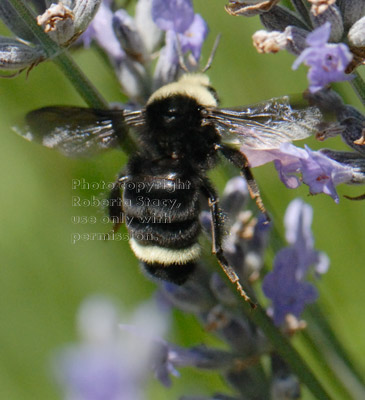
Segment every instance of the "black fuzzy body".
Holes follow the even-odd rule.
[[[213,126],[202,124],[204,110],[193,98],[183,95],[175,95],[151,102],[146,108],[146,122],[144,130],[139,133],[140,151],[131,157],[124,171],[121,180],[123,192],[122,200],[123,211],[130,237],[140,246],[155,246],[177,252],[188,249],[197,243],[201,228],[199,220],[200,204],[203,183],[206,179],[206,172],[216,164],[217,160],[215,145],[219,142],[219,138]],[[184,283],[194,270],[196,259],[185,262],[155,262],[141,259],[142,264],[149,275],[179,284]],[[111,215],[115,216],[116,210],[111,208]]]

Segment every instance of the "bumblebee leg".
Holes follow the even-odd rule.
[[[121,189],[121,179],[124,179],[120,177],[115,183],[110,193],[108,203],[108,209],[109,217],[113,223],[112,232],[116,233],[124,221],[123,205],[123,201]]]
[[[217,145],[217,147],[226,158],[231,162],[238,168],[240,169],[242,175],[246,180],[251,198],[255,200],[256,203],[259,210],[264,214],[268,223],[270,220],[270,218],[265,207],[257,184],[250,169],[248,161],[245,155],[239,151],[223,145]]]
[[[214,189],[208,180],[204,179],[202,188],[208,199],[208,203],[210,208],[212,219],[212,223],[211,227],[212,233],[212,253],[215,254],[221,267],[231,282],[235,284],[238,291],[245,301],[249,303],[252,308],[256,308],[256,304],[252,301],[243,288],[240,282],[237,274],[234,270],[229,264],[224,255],[222,245],[222,230],[223,222],[222,213],[220,209],[218,204],[219,200],[217,195]]]

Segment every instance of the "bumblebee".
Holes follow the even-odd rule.
[[[201,252],[198,240],[201,229],[199,218],[202,197],[208,203],[212,218],[212,251],[231,282],[235,283],[241,295],[253,305],[241,286],[238,275],[227,262],[222,249],[223,231],[223,221],[218,202],[217,192],[207,176],[207,172],[216,166],[221,154],[237,167],[248,182],[250,193],[261,211],[266,214],[257,186],[251,172],[245,150],[277,149],[282,143],[305,138],[315,131],[322,114],[316,106],[305,107],[292,105],[289,97],[276,98],[253,106],[237,109],[218,108],[218,97],[206,74],[185,74],[178,81],[165,85],[152,94],[145,106],[137,111],[123,110],[100,110],[87,108],[58,106],[41,108],[27,114],[27,139],[41,142],[44,146],[58,150],[68,156],[83,156],[111,148],[123,147],[124,138],[132,131],[137,143],[137,148],[130,157],[110,195],[109,208],[110,216],[117,221],[129,221],[128,228],[131,248],[149,275],[181,285],[192,275]]]

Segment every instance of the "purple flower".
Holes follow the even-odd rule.
[[[334,187],[341,183],[351,183],[354,177],[354,173],[351,167],[336,161],[320,151],[313,151],[306,145],[304,149],[297,147],[290,143],[282,143],[279,149],[258,150],[244,149],[244,152],[249,161],[251,166],[255,167],[273,161],[283,183],[289,188],[293,189],[298,187],[302,182],[309,186],[311,194],[317,194],[322,192],[332,197],[338,203],[339,197]],[[296,175],[303,174],[301,179]]]
[[[60,383],[65,387],[66,395],[68,399],[91,400],[117,400],[142,399],[140,391],[138,388],[138,381],[134,381],[128,372],[128,365],[125,358],[113,348],[102,348],[98,349],[90,346],[81,346],[73,348],[69,348],[59,357],[57,366]]]
[[[301,172],[303,182],[309,186],[311,194],[317,194],[322,192],[332,197],[337,203],[339,199],[335,186],[341,183],[350,182],[352,178],[352,173],[350,168],[339,163],[331,159],[324,154],[318,151],[312,151],[307,145],[304,150],[289,143],[285,143],[280,146],[280,157],[278,152],[276,152],[277,159],[274,162],[281,179],[288,188],[297,188],[300,184],[299,178],[293,174]]]
[[[314,250],[314,240],[311,228],[313,213],[311,206],[305,203],[300,199],[296,199],[291,202],[287,208],[284,218],[285,232],[285,236],[288,243],[295,248],[297,252],[301,254],[301,258],[297,270],[297,277],[299,278],[304,277],[308,267],[312,265],[316,274],[321,274],[327,272],[329,265],[329,260],[325,253],[319,252]]]
[[[133,324],[135,332],[149,332],[149,338],[136,334],[132,335],[118,327],[118,320],[117,311],[111,301],[98,297],[87,300],[82,306],[78,318],[81,341],[60,351],[54,361],[54,370],[57,380],[65,394],[65,398],[72,400],[144,400],[143,384],[155,355],[156,342],[150,339],[155,336],[159,337],[165,325],[165,321],[153,306],[147,304],[139,308],[133,317]]]
[[[299,318],[306,304],[314,302],[317,297],[317,292],[313,285],[304,281],[309,271],[309,267],[312,266],[314,271],[318,274],[326,272],[329,265],[329,260],[325,254],[314,250],[313,244],[313,238],[311,230],[312,216],[312,208],[299,199],[290,202],[285,216],[286,238],[290,246],[282,249],[277,254],[275,258],[273,271],[265,276],[262,287],[265,295],[272,300],[272,307],[271,311],[275,325],[280,325],[284,322],[287,315],[291,314]]]
[[[271,299],[272,303],[272,312],[275,325],[281,325],[285,320],[286,315],[291,314],[299,317],[303,311],[306,304],[314,302],[317,298],[317,290],[309,283],[298,280],[296,276],[296,266],[300,261],[300,256],[293,247],[285,248],[278,252],[275,258],[273,271],[265,276],[262,287],[265,296]]]
[[[179,68],[178,41],[183,54],[191,51],[196,65],[200,57],[203,43],[208,33],[208,29],[207,25],[201,16],[194,13],[192,4],[190,0],[176,0],[172,1],[162,0],[154,0],[152,3],[152,17],[157,26],[166,32],[166,45],[161,51],[155,73],[155,79],[159,86],[167,83],[175,79]]]
[[[162,32],[152,20],[151,0],[139,0],[136,6],[135,14],[133,18],[123,9],[113,12],[112,7],[112,1],[106,0],[102,4],[91,25],[81,38],[86,46],[93,40],[107,53],[113,66],[124,91],[132,101],[144,104],[154,90],[150,76],[150,62],[161,41]]]
[[[185,53],[190,50],[195,60],[198,61],[200,57],[203,43],[208,33],[208,26],[204,20],[199,14],[195,14],[194,18],[190,26],[182,34],[178,35],[183,53]]]
[[[181,347],[170,344],[164,341],[160,341],[160,348],[156,353],[154,367],[156,377],[164,386],[169,387],[171,386],[171,380],[170,375],[179,376],[179,372],[175,368],[188,366],[209,370],[220,370],[233,366],[235,355],[228,351],[212,348],[208,348],[203,345],[185,349]]]
[[[307,76],[310,83],[309,89],[312,93],[319,90],[331,82],[337,82],[352,79],[352,77],[345,74],[345,70],[352,59],[352,55],[346,44],[341,43],[337,44],[327,44],[331,31],[331,24],[327,22],[315,30],[307,36],[306,41],[308,45],[293,64],[292,68],[297,69],[300,64],[304,62],[310,68]]]
[[[85,46],[90,46],[91,41],[95,40],[98,44],[115,62],[120,63],[125,57],[125,53],[120,44],[115,34],[112,23],[113,19],[113,13],[110,7],[110,1],[104,0],[101,5],[92,22],[84,33],[81,38],[83,41]]]
[[[193,22],[194,18],[194,12],[192,2],[189,0],[152,0],[152,17],[157,26],[162,30],[167,31],[171,30],[177,33],[184,33],[190,26]]]

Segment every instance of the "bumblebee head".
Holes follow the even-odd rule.
[[[153,93],[147,102],[147,106],[156,101],[174,97],[177,96],[186,96],[195,100],[197,104],[203,107],[217,107],[218,103],[218,100],[216,92],[212,87],[208,76],[201,73],[189,73],[181,76],[179,80],[168,84],[160,88]]]

